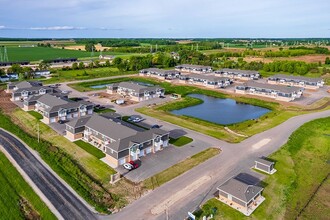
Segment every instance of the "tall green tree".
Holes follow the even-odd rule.
[[[85,50],[89,52],[96,51],[96,49],[94,43],[87,43],[85,46]]]

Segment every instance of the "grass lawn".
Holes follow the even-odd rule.
[[[179,147],[183,146],[192,142],[193,140],[192,138],[185,136],[181,136],[183,137],[180,137],[176,139],[170,139],[169,143],[174,145],[178,147]]]
[[[44,119],[43,118],[43,116],[39,113],[35,111],[28,111],[28,113],[34,117],[38,120]]]
[[[103,108],[105,109],[94,109],[93,111],[96,113],[101,113],[99,114],[104,113],[111,112],[115,112],[115,110],[113,109],[107,108]]]
[[[153,189],[160,186],[169,181],[189,170],[216,155],[220,153],[220,150],[215,148],[209,148],[207,149],[194,155],[187,159],[182,161],[155,175],[143,181],[144,186],[149,189]]]
[[[75,141],[74,143],[83,149],[87,152],[99,159],[103,158],[104,156],[105,158],[105,153],[102,152],[102,151],[88,143],[85,142],[81,140],[77,140],[79,141]]]
[[[46,84],[50,84],[54,83],[70,81],[79,80],[84,80],[97,78],[106,77],[117,76],[131,74],[136,72],[120,72],[117,68],[113,67],[101,67],[97,68],[80,70],[65,70],[67,71],[61,70],[55,70],[52,74],[53,77],[49,79],[42,81]]]
[[[252,219],[325,219],[329,217],[330,204],[329,201],[330,195],[329,186],[329,179],[325,179],[329,176],[330,165],[329,163],[330,147],[330,117],[322,119],[318,119],[305,124],[291,135],[288,142],[269,157],[276,162],[275,167],[278,171],[273,175],[269,175],[263,181],[265,185],[265,189],[263,195],[266,199],[256,211],[251,216]],[[214,199],[212,199],[202,206],[203,215],[210,213],[209,210],[214,207],[218,209],[215,219],[245,219],[244,215],[234,210],[222,203]]]
[[[92,176],[99,181],[104,182],[108,182],[110,179],[109,174],[116,172],[107,165],[101,161],[96,158],[92,155],[81,148],[74,143],[71,142],[64,137],[59,135],[47,125],[43,123],[39,123],[40,129],[40,138],[44,139],[66,151],[69,154]],[[12,113],[13,115],[21,127],[27,132],[34,136],[38,135],[37,134],[37,121],[34,117],[27,113],[19,109]]]
[[[0,185],[1,183],[0,192],[1,195],[0,200],[0,207],[1,215],[0,219],[57,219],[44,203],[33,190],[30,186],[22,177],[16,169],[1,151],[0,154]]]

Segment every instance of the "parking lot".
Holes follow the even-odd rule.
[[[123,166],[119,166],[116,171],[122,174],[126,178],[134,182],[139,182],[144,180],[178,163],[179,162],[184,160],[212,146],[201,141],[194,141],[182,147],[176,147],[172,145],[163,149],[163,150],[159,151],[154,154],[150,154],[146,156],[140,158],[141,164],[139,168],[129,171],[124,168]]]

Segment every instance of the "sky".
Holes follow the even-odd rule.
[[[228,1],[220,0],[0,0],[0,37],[39,38],[297,38],[320,37],[326,38],[330,37],[330,0],[232,0]]]

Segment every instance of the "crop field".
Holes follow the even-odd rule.
[[[7,46],[7,52],[9,61],[35,61],[55,59],[58,58],[96,58],[100,55],[99,52],[94,52],[94,53],[93,57],[91,57],[91,52],[75,50],[70,50],[57,48],[39,47],[25,47]],[[125,53],[111,52],[102,52],[103,55],[113,55],[123,57],[128,57],[134,55],[144,55],[142,54]],[[0,41],[0,45],[2,45],[1,43]]]
[[[0,185],[1,183],[0,192],[1,195],[0,200],[0,206],[1,214],[0,219],[57,219],[48,208],[28,184],[22,177],[11,163],[1,151],[0,153]]]

